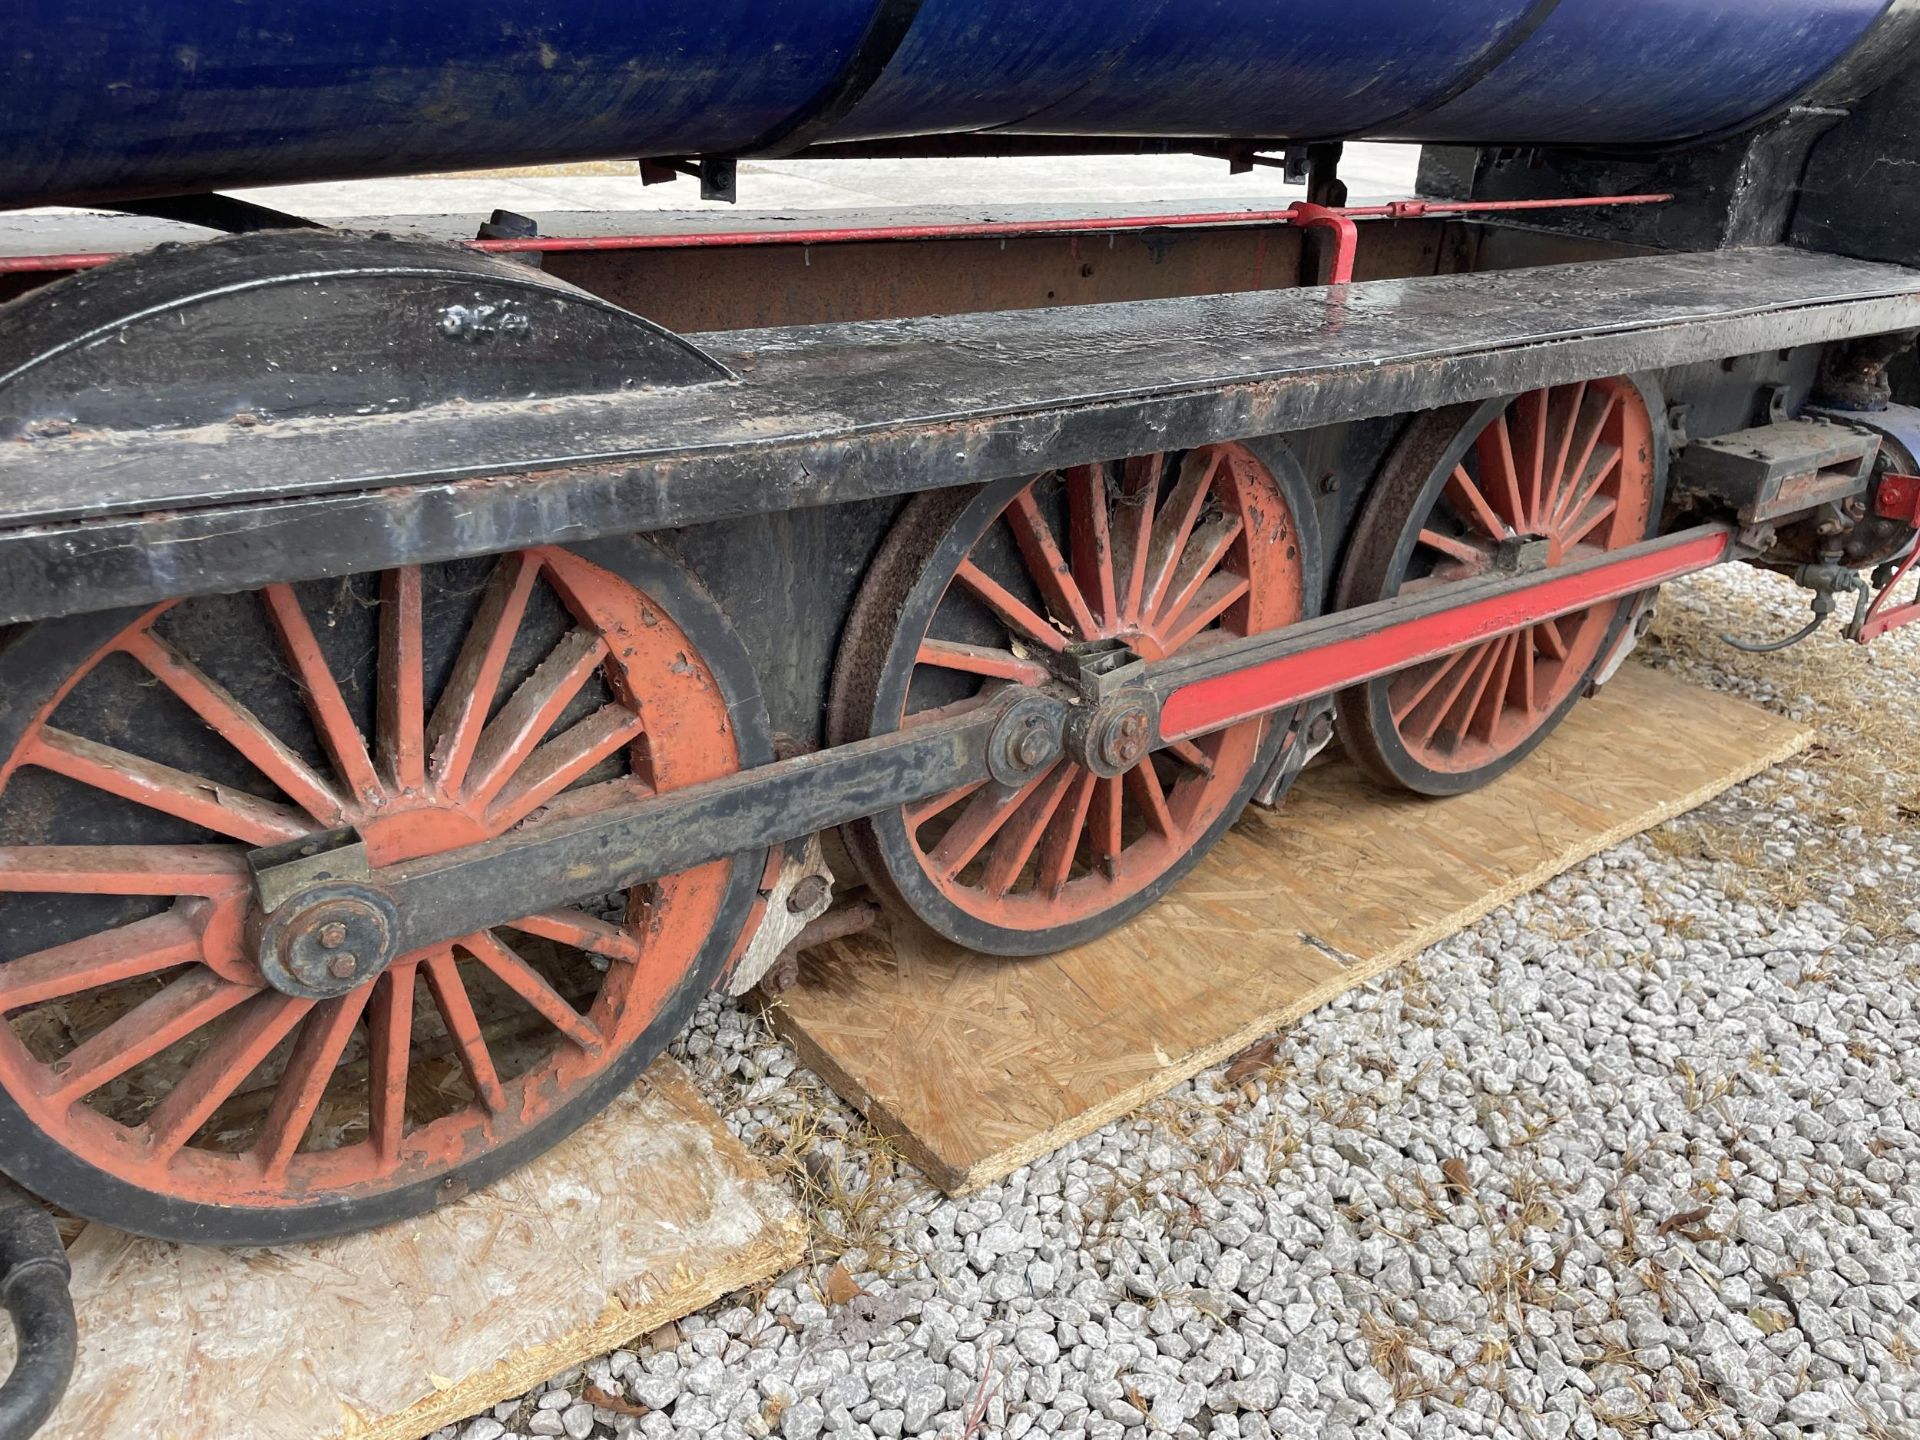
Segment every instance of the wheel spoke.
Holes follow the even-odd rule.
[[[1561,513],[1567,513],[1570,496],[1578,487],[1578,482],[1571,477],[1587,477],[1603,434],[1619,403],[1618,392],[1611,387],[1597,391],[1590,391],[1582,398],[1581,407],[1574,420],[1575,435],[1571,447],[1572,460],[1570,468],[1565,472],[1569,479],[1563,490]]]
[[[1150,628],[1161,623],[1163,616],[1181,614],[1197,597],[1203,585],[1211,579],[1243,532],[1243,522],[1236,516],[1220,515],[1206,520],[1196,531],[1166,596],[1146,624]]]
[[[1217,574],[1206,582],[1190,605],[1162,630],[1161,641],[1164,650],[1169,653],[1179,650],[1217,620],[1250,592],[1250,584],[1246,577],[1229,574]]]
[[[576,909],[560,909],[516,919],[508,928],[551,940],[613,960],[636,963],[644,957],[644,950],[639,940],[626,929],[607,923]]]
[[[1500,638],[1496,643],[1498,659],[1488,668],[1488,683],[1464,727],[1488,741],[1493,740],[1506,705],[1518,644],[1516,637],[1509,635]]]
[[[225,897],[248,887],[251,878],[240,850],[218,846],[76,845],[0,847],[0,893],[34,893]]]
[[[312,833],[312,821],[298,812],[214,782],[45,725],[25,748],[25,761],[91,787],[252,845],[270,845]]]
[[[1490,568],[1493,557],[1489,549],[1462,538],[1458,538],[1430,529],[1422,529],[1418,536],[1419,543],[1444,554],[1456,561],[1470,574],[1479,574]]]
[[[1545,621],[1534,627],[1533,633],[1540,639],[1545,649],[1555,660],[1564,661],[1568,658],[1569,650],[1557,620]]]
[[[1211,779],[1216,771],[1211,758],[1192,739],[1180,739],[1168,743],[1165,747],[1165,752],[1193,770],[1204,778]]]
[[[407,1094],[411,1052],[411,1037],[418,964],[409,962],[394,965],[374,981],[372,998],[366,1016],[368,1042],[369,1132],[383,1168],[390,1170],[398,1163],[400,1148],[405,1135]]]
[[[430,989],[469,1081],[481,1102],[489,1110],[499,1114],[506,1106],[506,1096],[453,953],[448,949],[422,960]]]
[[[927,638],[920,643],[915,663],[976,675],[985,678],[1032,685],[1045,683],[1052,678],[1047,667],[1035,661],[1024,659],[1007,649]]]
[[[1476,663],[1475,680],[1464,692],[1461,700],[1452,712],[1460,718],[1452,729],[1455,741],[1469,734],[1486,696],[1493,687],[1493,681],[1506,648],[1506,637],[1500,637],[1486,643],[1482,648],[1482,655]]]
[[[1527,511],[1519,477],[1507,415],[1503,411],[1475,440],[1475,450],[1482,474],[1488,481],[1488,496],[1498,510],[1501,501],[1506,505],[1502,518],[1511,532],[1519,532],[1527,524]]]
[[[534,750],[502,788],[486,813],[489,824],[498,828],[510,828],[553,799],[604,760],[641,737],[645,722],[621,705],[609,704]],[[630,775],[625,782],[623,798],[638,798],[653,791],[644,781]]]
[[[1099,777],[1092,801],[1090,820],[1090,840],[1094,861],[1110,879],[1117,875],[1124,844],[1124,784],[1120,777]]]
[[[1128,792],[1144,810],[1152,827],[1167,839],[1179,839],[1179,829],[1171,813],[1165,793],[1151,758],[1127,771],[1123,778]]]
[[[1426,676],[1412,694],[1390,706],[1396,724],[1404,725],[1408,718],[1432,693],[1439,684],[1469,658],[1473,651],[1469,649],[1457,650],[1430,663]],[[1406,672],[1410,676],[1418,671]]]
[[[474,751],[464,789],[482,803],[490,802],[534,750],[606,658],[609,646],[597,633],[579,627],[568,634],[514,692],[498,713],[484,728]]]
[[[1112,633],[1121,623],[1115,556],[1110,526],[1106,466],[1092,465],[1069,469],[1066,479],[1071,566],[1079,590],[1096,610],[1102,633]]]
[[[1463,653],[1468,656],[1466,663],[1456,668],[1454,678],[1441,690],[1439,702],[1432,706],[1427,720],[1417,736],[1419,743],[1425,745],[1431,743],[1447,717],[1453,710],[1461,694],[1481,669],[1491,647],[1490,641]]]
[[[1585,511],[1570,521],[1562,537],[1562,545],[1569,551],[1578,546],[1596,529],[1616,513],[1618,506],[1617,501],[1610,497],[1604,497],[1589,504]]]
[[[402,791],[422,792],[427,784],[425,728],[424,643],[420,568],[408,565],[386,572],[382,578],[379,651],[379,694],[377,698],[376,745],[380,767],[391,784]]]
[[[144,1000],[51,1065],[53,1084],[45,1096],[55,1106],[70,1106],[220,1017],[257,992],[225,980],[202,965],[172,981],[164,990]]]
[[[1564,530],[1586,511],[1594,501],[1602,486],[1616,470],[1623,457],[1618,446],[1606,444],[1596,447],[1577,485],[1570,486],[1563,506],[1550,520],[1550,530],[1561,535],[1563,547],[1570,542],[1564,538]]]
[[[1048,650],[1059,651],[1065,648],[1068,639],[1043,618],[968,559],[962,561],[956,572],[956,579],[1019,635]]]
[[[1070,879],[1072,866],[1087,824],[1089,810],[1099,778],[1090,772],[1080,771],[1075,777],[1069,795],[1056,810],[1054,819],[1041,842],[1037,864],[1039,887],[1050,896],[1059,896]]]
[[[1551,483],[1546,513],[1549,517],[1558,512],[1572,478],[1568,470],[1576,429],[1587,391],[1587,381],[1553,391],[1549,409],[1550,416],[1557,411],[1557,419],[1554,423],[1556,437],[1550,444]]]
[[[1029,573],[1056,619],[1069,625],[1083,639],[1096,638],[1101,630],[1045,518],[1041,515],[1031,485],[1015,497],[1004,514]]]
[[[1012,889],[1034,853],[1063,800],[1082,772],[1070,765],[1057,765],[1043,784],[1019,808],[1012,820],[1003,826],[994,841],[980,885],[991,894],[1002,897]]]
[[[372,987],[364,985],[336,999],[319,1003],[307,1014],[275,1090],[255,1152],[268,1179],[280,1181],[310,1127],[344,1051],[368,1003]]]
[[[903,808],[909,834],[913,834],[924,824],[951,809],[962,801],[976,794],[990,782],[986,780],[981,780]]]
[[[289,585],[271,585],[260,592],[297,678],[322,745],[351,792],[370,805],[378,802],[384,794],[361,733],[352,718],[341,691],[294,590]]]
[[[1529,533],[1538,533],[1543,527],[1547,483],[1546,468],[1548,390],[1533,390],[1517,397],[1510,412],[1513,418],[1511,440],[1524,508],[1521,513],[1524,527]]]
[[[1514,635],[1517,660],[1513,681],[1514,699],[1524,708],[1529,725],[1539,710],[1536,679],[1535,646],[1530,631]]]
[[[1428,740],[1439,738],[1449,740],[1455,748],[1468,734],[1475,715],[1491,683],[1493,674],[1498,666],[1503,639],[1495,638],[1478,646],[1465,678],[1467,682],[1440,714],[1440,724]]]
[[[0,1014],[66,997],[111,984],[157,973],[202,959],[201,918],[182,906],[168,911],[22,956],[0,966]]]
[[[1165,456],[1158,453],[1125,461],[1122,488],[1116,508],[1114,542],[1116,576],[1125,581],[1118,598],[1122,623],[1137,623],[1141,614],[1152,535],[1156,522]]]
[[[603,1038],[590,1020],[582,1015],[525,960],[489,930],[463,936],[457,944],[574,1044],[591,1054],[599,1054],[604,1048]]]
[[[265,990],[257,993],[231,1014],[221,1032],[176,1081],[171,1091],[149,1114],[143,1127],[148,1137],[150,1154],[157,1159],[168,1159],[184,1146],[315,1005],[313,1001]]]
[[[984,786],[968,802],[967,807],[927,855],[928,866],[942,881],[950,881],[963,870],[1012,817],[1019,808],[1058,766],[1058,762],[1022,786],[1016,787],[993,783]]]
[[[1482,490],[1463,464],[1456,467],[1446,484],[1445,493],[1454,507],[1463,517],[1471,520],[1492,540],[1497,542],[1506,539],[1512,532],[1495,511]]]
[[[1217,448],[1190,451],[1183,461],[1180,477],[1155,519],[1149,545],[1146,588],[1141,601],[1140,615],[1143,619],[1158,612],[1210,493],[1213,481],[1224,459],[1224,451]]]
[[[473,753],[492,708],[504,667],[519,629],[540,564],[532,554],[523,551],[505,558],[496,566],[427,729],[427,749],[434,781],[443,788],[457,789],[464,780]]]
[[[165,640],[143,629],[123,636],[121,648],[146,669],[279,790],[324,826],[340,825],[345,817],[341,799],[321,776],[266,727],[256,715]]]

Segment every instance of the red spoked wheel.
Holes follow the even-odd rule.
[[[1531,549],[1551,567],[1632,545],[1651,536],[1660,520],[1662,460],[1647,398],[1633,381],[1616,379],[1536,391],[1511,399],[1432,412],[1417,419],[1389,457],[1358,519],[1335,595],[1340,609],[1413,593],[1491,571],[1507,555]],[[1338,721],[1347,751],[1379,779],[1423,794],[1450,795],[1476,788],[1504,772],[1540,744],[1584,693],[1633,608],[1631,600],[1607,603],[1476,645],[1345,692],[1338,698]]]
[[[829,729],[836,743],[896,730],[1021,685],[1048,683],[1051,659],[1076,642],[1119,638],[1148,660],[1293,623],[1314,611],[1320,582],[1317,530],[1304,484],[1284,448],[1228,444],[921,496],[910,503],[887,540],[856,603],[837,663]],[[847,845],[871,883],[935,931],[975,950],[1008,955],[1042,953],[1091,939],[1146,907],[1198,861],[1236,816],[1283,739],[1282,727],[1262,718],[1169,746],[1118,776],[1100,776],[1064,757],[1022,787],[985,782],[847,827]]]
[[[533,816],[572,812],[721,777],[767,757],[745,658],[717,609],[658,550],[635,541],[559,548],[50,622],[19,633],[0,654],[0,1013],[0,1167],[52,1201],[119,1227],[175,1239],[258,1244],[382,1223],[457,1197],[563,1137],[625,1086],[676,1031],[723,963],[755,897],[760,859],[722,861],[405,956],[336,999],[310,1000],[266,986],[254,953],[247,851],[348,825],[357,829],[378,866],[496,837]]]

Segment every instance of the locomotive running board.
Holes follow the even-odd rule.
[[[312,840],[254,852],[255,888],[271,915],[261,936],[262,963],[272,984],[304,995],[330,993],[287,978],[277,952],[297,950],[323,916],[338,923],[348,909],[367,908],[386,960],[585,896],[609,892],[725,856],[755,850],[976,783],[997,780],[1015,805],[1066,755],[1090,769],[1135,764],[1139,755],[1103,756],[1098,747],[1120,733],[1107,722],[1139,713],[1164,743],[1321,696],[1410,665],[1698,572],[1735,556],[1733,527],[1713,523],[1558,567],[1454,581],[1415,597],[1391,599],[1154,663],[1142,663],[1117,686],[1100,666],[1089,684],[1009,687],[990,702],[897,732],[805,755],[575,818],[529,825],[488,842],[376,869],[349,831],[317,855]]]
[[[1481,399],[1532,388],[1920,327],[1920,272],[1826,255],[1772,248],[1095,306],[690,336],[736,379],[667,390],[427,407],[406,414],[204,425],[190,430],[33,434],[0,447],[0,623],[157,600],[909,492]],[[14,321],[55,284],[0,309],[0,327]]]

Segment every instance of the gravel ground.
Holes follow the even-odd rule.
[[[1781,635],[1804,613],[1799,593],[1766,575],[1707,576],[1671,591],[1646,652],[1653,662],[1822,726],[1822,747],[1675,823],[1614,849],[1302,1022],[1259,1051],[964,1201],[942,1198],[745,1012],[712,1004],[677,1050],[730,1125],[804,1192],[816,1232],[813,1263],[456,1427],[438,1440],[530,1435],[759,1436],[1384,1437],[1388,1440],[1920,1435],[1920,886],[1908,834],[1920,813],[1919,632],[1862,652],[1824,635],[1784,656],[1747,660],[1712,639],[1720,628]]]

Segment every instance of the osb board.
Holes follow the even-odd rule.
[[[1438,802],[1378,791],[1343,762],[1309,772],[1278,815],[1253,810],[1175,892],[1119,933],[1073,951],[1028,962],[979,957],[903,923],[822,949],[774,1009],[775,1023],[812,1067],[897,1141],[907,1155],[950,1194],[977,1188],[1134,1108],[1605,848],[1689,809],[1807,746],[1812,733],[1744,702],[1630,665],[1528,761],[1482,792]]]
[[[81,1334],[80,1361],[72,1388],[42,1440],[97,1440],[108,1435],[158,1440],[409,1440],[524,1391],[544,1378],[799,1263],[805,1226],[790,1199],[699,1098],[681,1068],[664,1058],[610,1109],[552,1152],[484,1190],[436,1213],[375,1231],[306,1245],[232,1251],[165,1244],[90,1225],[70,1249]]]

